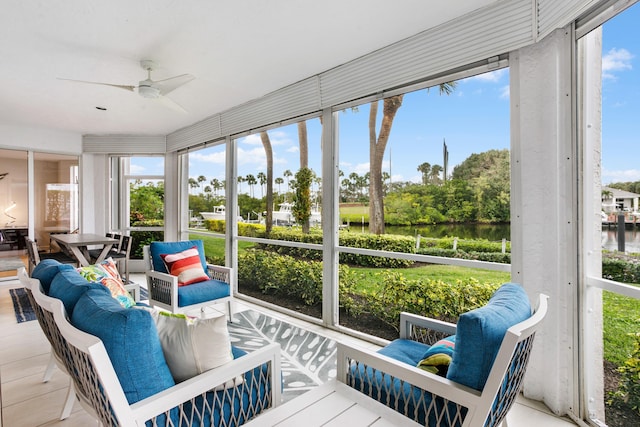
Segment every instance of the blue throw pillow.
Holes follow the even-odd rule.
[[[81,296],[90,289],[97,289],[102,290],[110,296],[109,290],[105,287],[98,283],[90,283],[79,274],[71,265],[71,269],[63,269],[56,275],[51,283],[49,292],[49,296],[56,298],[61,300],[68,316],[72,315],[75,305]]]
[[[506,332],[510,327],[527,319],[531,316],[531,307],[527,294],[520,285],[512,283],[503,284],[494,294],[487,305],[461,315],[457,324],[456,341],[453,357],[447,375],[448,379],[480,391],[483,389]]]
[[[49,295],[50,286],[52,281],[59,271],[64,270],[74,270],[73,266],[69,264],[63,264],[56,260],[52,259],[46,259],[38,263],[32,272],[31,277],[39,280],[43,289],[45,294]]]
[[[91,289],[81,296],[76,305],[70,322],[79,329],[100,338],[103,343],[128,401],[131,404],[169,388],[175,384],[165,360],[154,320],[148,311],[134,308],[124,308],[115,300],[104,286],[99,285],[102,289]]]

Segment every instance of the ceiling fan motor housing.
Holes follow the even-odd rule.
[[[141,81],[139,85],[138,90],[139,95],[145,98],[158,98],[160,95],[160,89],[154,86],[151,81],[145,80],[146,81]]]

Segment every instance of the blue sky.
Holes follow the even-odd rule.
[[[509,69],[504,69],[460,81],[451,95],[440,95],[437,88],[406,94],[395,119],[385,156],[383,170],[391,173],[393,181],[419,181],[421,176],[416,167],[422,163],[443,165],[443,139],[447,143],[449,154],[449,172],[470,155],[493,149],[509,148]],[[640,180],[640,166],[634,153],[637,136],[640,132],[640,82],[636,64],[639,47],[633,42],[639,39],[637,25],[640,20],[640,6],[636,5],[605,24],[603,35],[603,132],[602,173],[603,183]],[[368,118],[369,106],[365,104],[354,110],[349,109],[340,113],[339,126],[340,149],[339,154],[340,168],[346,176],[354,172],[361,176],[368,171]],[[297,125],[290,125],[269,131],[274,151],[274,177],[282,177],[285,170],[296,171],[299,167],[299,152]],[[224,180],[224,147],[214,147],[190,154],[190,177],[204,175],[208,182],[214,178]],[[264,151],[258,135],[251,135],[239,140],[238,151],[239,176],[267,171]],[[309,165],[320,175],[320,137],[321,129],[319,118],[307,121],[309,146]],[[240,188],[244,193],[248,190],[246,185]]]

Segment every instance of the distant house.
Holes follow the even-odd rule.
[[[638,203],[640,196],[640,194],[630,192],[609,187],[603,186],[602,189],[602,209],[605,213],[622,212],[638,212]]]

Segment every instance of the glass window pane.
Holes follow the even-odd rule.
[[[239,241],[238,268],[238,291],[317,318],[322,317],[322,216],[321,212],[322,168],[321,136],[322,126],[319,119],[315,118],[240,138],[235,141],[237,145],[238,179],[237,185],[238,203],[244,222],[238,224],[238,233],[241,238],[259,237],[273,239],[271,244],[255,243],[244,240]],[[305,247],[280,245],[278,241],[296,242]]]
[[[25,249],[24,239],[28,231],[28,220],[27,151],[5,150],[0,149],[0,257],[7,256],[15,256],[15,251]],[[15,276],[15,271],[4,273],[0,272],[0,276],[6,275]]]
[[[34,180],[35,202],[34,206],[35,212],[35,237],[39,247],[43,249],[58,250],[56,243],[52,245],[49,236],[53,233],[70,233],[78,230],[79,226],[78,211],[79,207],[78,186],[79,182],[78,171],[78,158],[74,156],[40,153],[34,153]]]
[[[510,158],[509,77],[507,68],[489,73],[360,105],[339,112],[340,222],[340,246],[505,263],[510,264]],[[508,272],[423,263],[391,257],[354,254],[341,251],[340,256],[340,324],[388,339],[397,337],[400,311],[404,311],[454,321],[461,312],[487,301],[497,286],[511,279]],[[454,294],[469,296],[468,300],[452,298]],[[442,299],[429,298],[435,293]]]

